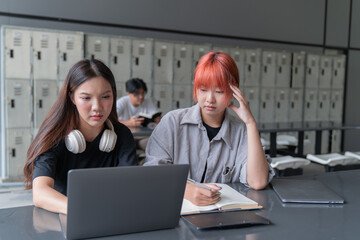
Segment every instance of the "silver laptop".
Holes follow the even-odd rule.
[[[67,239],[76,239],[105,236],[162,229],[172,228],[178,225],[189,165],[163,165],[161,166],[137,166],[125,167],[101,168],[70,170],[68,174],[68,185],[67,189],[68,203],[68,215],[59,214],[62,229]]]
[[[274,190],[283,203],[318,203],[333,204],[344,203],[344,199],[338,195],[318,180],[295,179],[279,178],[274,178],[271,183]]]

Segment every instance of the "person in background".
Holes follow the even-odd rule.
[[[147,88],[146,84],[142,79],[136,78],[131,78],[126,83],[126,88],[127,96],[124,96],[118,99],[116,105],[118,120],[125,125],[129,127],[140,127],[145,119],[137,116],[141,113],[150,114],[158,113],[158,109],[154,105],[151,100],[145,97],[147,92]],[[137,148],[145,151],[149,137],[136,137],[135,140]],[[154,119],[156,125],[161,121],[161,116]]]
[[[95,60],[82,60],[78,62],[71,68],[61,89],[56,101],[48,113],[39,130],[28,150],[26,163],[24,167],[24,174],[27,188],[33,188],[33,201],[35,206],[57,213],[67,213],[67,172],[72,169],[137,165],[135,145],[132,134],[128,128],[117,121],[116,108],[116,87],[114,77],[109,68],[100,61]]]
[[[198,182],[209,183],[219,183],[240,182],[256,190],[265,188],[275,174],[269,163],[271,159],[266,157],[261,145],[257,125],[251,112],[247,101],[239,88],[239,74],[235,61],[228,55],[221,52],[210,52],[201,58],[194,72],[194,84],[193,97],[197,104],[189,108],[174,110],[165,115],[150,137],[146,151],[146,160],[144,165],[171,164],[190,164],[189,177]],[[216,203],[221,196],[217,192],[221,189],[213,184],[209,184],[211,191],[191,183],[187,183],[184,197],[196,205],[208,205]],[[229,103],[233,96],[239,103],[239,108]],[[232,116],[229,112],[228,107],[234,111],[238,117]]]

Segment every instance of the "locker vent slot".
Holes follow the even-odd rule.
[[[236,52],[234,57],[236,62],[239,62],[240,61],[240,57],[239,52]]]
[[[256,57],[255,53],[252,53],[251,58],[250,56],[250,61],[253,63],[257,62],[256,61]]]
[[[15,85],[14,90],[14,95],[17,96],[21,96],[22,94],[22,88],[20,84],[16,84],[18,85]]]
[[[183,91],[179,92],[179,97],[180,99],[184,99],[185,97],[185,93],[186,92]]]
[[[166,92],[167,91],[164,90],[160,91],[160,98],[166,98]]]
[[[117,53],[119,54],[123,54],[124,52],[124,46],[122,45],[118,45],[117,48]]]
[[[73,38],[69,37],[66,42],[66,49],[69,50],[73,50],[74,48],[74,43]]]
[[[167,55],[167,46],[162,46],[161,49],[160,53],[161,57],[166,57]]]
[[[13,38],[14,44],[14,46],[22,46],[22,34],[20,33],[15,33],[14,40]]]
[[[99,43],[98,41],[96,44],[95,42],[94,51],[97,52],[101,52],[101,42]]]
[[[145,55],[145,44],[140,44],[139,46],[138,53],[140,56]]]
[[[43,86],[42,89],[42,96],[44,97],[49,96],[49,87],[47,86]]]
[[[41,48],[48,48],[49,43],[48,42],[48,36],[44,35],[43,37],[42,35],[41,44]]]
[[[200,48],[199,51],[199,58],[200,58],[204,55],[204,51],[206,51],[202,48]]]
[[[284,65],[286,64],[286,59],[287,61],[286,56],[283,55],[282,57],[282,61],[281,64]]]
[[[17,144],[18,145],[23,143],[23,138],[21,136],[17,136],[16,138],[15,136],[15,144]]]
[[[184,48],[181,48],[180,53],[180,57],[182,58],[186,58],[186,48],[182,47]]]

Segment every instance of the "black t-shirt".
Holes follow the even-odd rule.
[[[72,169],[108,167],[123,166],[137,165],[136,150],[133,136],[129,129],[124,125],[120,123],[114,123],[114,130],[117,135],[117,141],[114,150],[108,153],[99,150],[99,144],[103,133],[105,129],[91,142],[86,142],[86,150],[81,153],[75,154],[67,150],[64,139],[52,148],[38,157],[35,161],[33,176],[34,179],[39,176],[47,176],[52,178],[55,180],[54,189],[65,195],[67,194],[67,172]]]

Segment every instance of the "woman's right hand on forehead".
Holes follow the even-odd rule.
[[[231,104],[230,103],[229,108],[233,110],[246,125],[250,124],[255,123],[255,120],[252,114],[249,106],[248,103],[243,94],[239,88],[234,86],[230,84],[230,87],[233,92],[233,95],[235,99],[239,102],[239,107],[234,106],[236,105]]]

